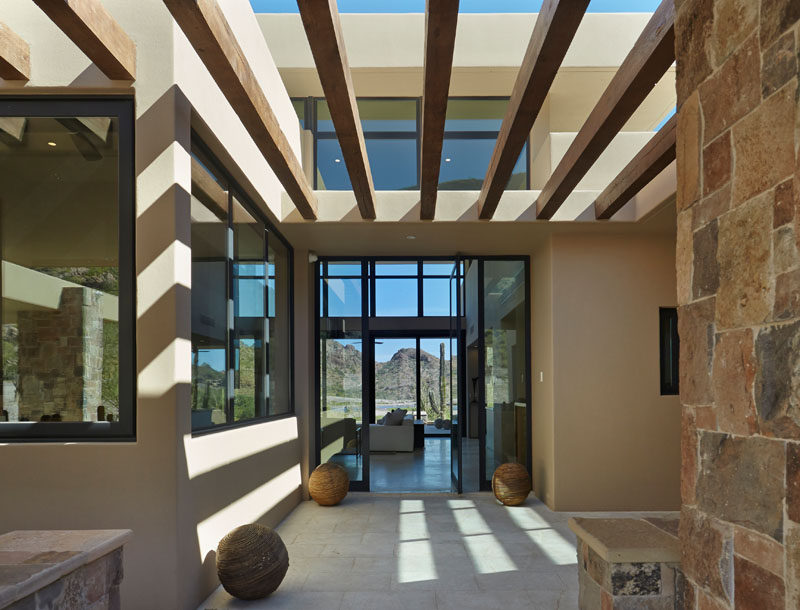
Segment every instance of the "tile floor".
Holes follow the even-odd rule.
[[[245,609],[259,610],[282,609],[346,610],[503,609],[571,610],[577,608],[578,595],[575,538],[566,525],[571,514],[554,512],[532,497],[521,507],[503,507],[488,493],[462,494],[379,494],[351,493],[338,507],[321,507],[312,502],[303,502],[276,528],[288,547],[290,568],[280,588],[265,600],[250,602],[235,600],[220,587],[200,606],[200,610]]]

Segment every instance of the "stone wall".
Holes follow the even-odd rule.
[[[54,311],[42,310],[18,312],[18,417],[37,422],[44,415],[60,414],[62,421],[96,421],[97,409],[102,400],[103,340],[103,319],[101,313],[101,292],[87,288],[62,288],[59,310]]]
[[[760,608],[800,609],[800,259],[798,254],[800,178],[800,105],[798,101],[798,70],[800,43],[800,2],[796,0],[676,0],[676,43],[678,106],[678,284],[681,348],[681,398],[683,405],[681,555],[688,582],[686,607],[706,609]]]

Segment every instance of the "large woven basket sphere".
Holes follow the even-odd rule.
[[[516,463],[506,463],[498,467],[495,471],[492,478],[492,489],[496,498],[505,505],[512,506],[518,505],[524,502],[531,490],[531,479],[525,467]]]
[[[349,478],[345,469],[341,465],[329,462],[320,465],[313,471],[309,479],[309,492],[311,496],[319,505],[326,506],[330,506],[338,504],[347,494],[349,487]]]
[[[289,561],[287,549],[279,535],[271,528],[258,524],[249,524],[238,527],[223,537],[218,546],[216,560],[218,577],[225,590],[233,596],[245,600],[261,599],[276,590],[282,581],[288,569]]]

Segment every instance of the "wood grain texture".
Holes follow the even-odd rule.
[[[598,197],[594,203],[596,220],[608,220],[649,183],[676,158],[676,135],[677,115],[674,115],[651,139]]]
[[[165,4],[193,46],[214,80],[234,110],[300,213],[305,219],[312,220],[317,218],[317,201],[302,168],[278,122],[244,54],[219,7],[216,0],[164,0]]]
[[[645,27],[643,31],[546,184],[536,202],[538,219],[550,219],[555,213],[638,107],[669,68],[675,59],[674,46],[674,24],[675,12],[673,0],[663,0]]]
[[[459,0],[427,0],[426,5],[424,68],[424,77],[422,107],[421,159],[420,184],[420,212],[422,220],[432,220],[435,215],[447,105],[451,76],[459,6]]]
[[[106,10],[99,0],[33,0],[39,7],[107,77],[113,80],[135,80],[136,68],[136,48],[134,43],[121,27]]]
[[[375,193],[358,109],[344,43],[336,0],[298,0],[298,7],[333,123],[349,175],[352,187],[362,219],[375,219]]]
[[[479,218],[491,220],[497,207],[552,84],[589,4],[589,0],[547,0],[539,13],[517,78],[478,200]]]
[[[28,44],[5,24],[0,21],[0,78],[7,80],[30,80],[30,49]]]

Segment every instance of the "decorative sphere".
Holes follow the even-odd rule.
[[[218,546],[216,561],[218,577],[225,590],[233,596],[245,600],[252,600],[264,598],[276,590],[284,578],[289,566],[288,550],[280,537],[273,529],[260,524],[248,524],[236,528],[223,537]]]
[[[312,498],[321,506],[330,506],[338,504],[348,493],[349,485],[349,478],[345,469],[341,466],[332,462],[328,462],[318,466],[312,473],[309,479],[309,492]]]
[[[492,478],[492,489],[496,498],[505,505],[512,506],[518,505],[523,503],[532,489],[530,476],[525,467],[520,464],[514,463],[506,463],[498,467],[495,471]]]

